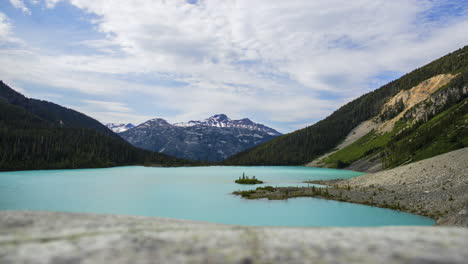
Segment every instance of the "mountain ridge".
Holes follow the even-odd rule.
[[[28,98],[22,94],[14,90],[10,87],[0,80],[0,98],[2,98],[9,103],[23,108],[29,112],[43,119],[61,127],[76,128],[86,128],[93,129],[102,133],[105,135],[118,138],[116,134],[115,134],[105,126],[96,120],[86,115],[72,109],[67,108],[51,102],[36,99]]]
[[[105,123],[106,127],[113,131],[115,133],[120,133],[132,128],[136,126],[131,123],[123,124],[125,123]]]
[[[217,114],[203,120],[192,120],[185,122],[172,123],[172,125],[180,127],[203,126],[221,127],[242,128],[264,132],[265,132],[273,136],[278,136],[283,134],[274,129],[259,123],[254,122],[248,118],[244,118],[236,120],[231,119],[227,115],[223,114]],[[159,118],[153,118],[156,119],[161,119]]]

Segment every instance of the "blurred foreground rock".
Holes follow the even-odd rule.
[[[213,224],[171,219],[127,216],[39,212],[24,212],[2,211],[0,215],[0,264],[13,263],[466,263],[468,256],[468,229],[453,227],[392,227],[370,228],[290,228],[268,227],[245,227]]]

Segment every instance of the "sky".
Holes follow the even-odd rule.
[[[468,44],[468,0],[449,1],[443,0],[173,0],[0,0],[0,79],[28,97],[51,101],[87,114],[104,123],[111,122],[138,124],[153,118],[163,118],[172,123],[203,119],[223,112],[233,119],[248,118],[286,133],[308,126],[324,118],[344,104],[416,68]]]

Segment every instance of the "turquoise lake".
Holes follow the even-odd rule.
[[[303,181],[308,180],[349,178],[361,175],[362,173],[340,170],[300,167],[232,167],[154,168],[133,166],[102,169],[59,170],[43,171],[0,172],[0,210],[45,210],[75,212],[105,213],[167,217],[228,224],[256,226],[374,226],[397,225],[431,225],[435,223],[432,219],[382,208],[311,198],[295,198],[281,201],[257,200],[246,200],[230,194],[234,191],[252,189],[262,185],[250,186],[235,184],[234,180],[241,176],[243,172],[250,176],[254,175],[265,182],[264,186],[308,186]]]

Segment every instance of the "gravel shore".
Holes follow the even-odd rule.
[[[468,148],[464,148],[459,150],[454,151],[428,159],[413,163],[393,169],[373,174],[369,174],[336,183],[340,186],[349,185],[353,188],[362,188],[371,190],[372,188],[380,190],[382,199],[389,200],[395,196],[400,205],[406,207],[407,211],[432,217],[437,220],[439,224],[468,226],[468,215],[466,211],[468,210]]]
[[[281,187],[271,190],[261,189],[251,192],[238,192],[234,193],[249,199],[267,198],[272,199],[286,199],[294,197],[309,196],[370,205],[404,211],[430,217],[436,220],[438,225],[452,225],[468,227],[468,147],[390,170],[361,176],[347,180],[317,181],[309,182],[329,186],[325,189],[301,187]]]

